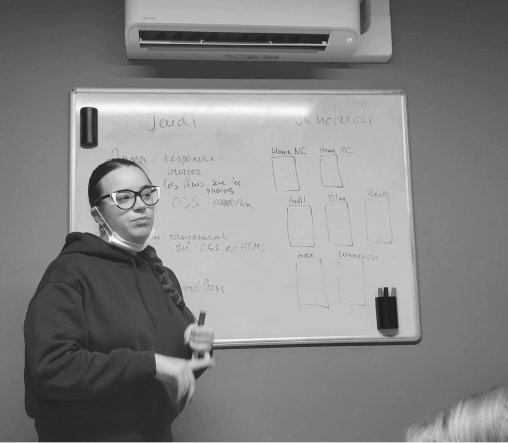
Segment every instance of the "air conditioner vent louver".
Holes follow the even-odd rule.
[[[372,62],[377,63],[387,62],[392,55],[391,22],[388,0],[183,0],[125,0],[125,41],[127,57],[132,59],[252,61],[281,62]]]
[[[141,48],[174,49],[179,48],[203,50],[216,48],[221,49],[245,49],[269,51],[285,51],[289,50],[298,51],[324,51],[328,45],[329,34],[265,33],[219,32],[203,32],[172,30],[159,31],[155,30],[139,30],[139,43]]]

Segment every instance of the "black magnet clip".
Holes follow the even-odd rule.
[[[91,107],[84,107],[80,109],[80,143],[81,147],[89,148],[98,146],[98,112],[97,108]]]
[[[388,287],[383,288],[378,288],[378,295],[376,298],[376,308],[377,328],[378,330],[391,329],[398,329],[398,320],[397,305],[396,288],[391,288],[391,295],[388,294]]]

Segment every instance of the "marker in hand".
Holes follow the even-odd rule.
[[[200,313],[198,321],[198,326],[200,326],[204,325],[206,314],[206,312],[204,311],[200,311]],[[204,353],[200,352],[195,352],[194,355],[195,358],[202,358],[204,357]]]
[[[213,347],[214,337],[213,331],[208,327],[204,327],[206,312],[201,310],[197,323],[193,323],[189,324],[184,333],[184,343],[189,345],[193,349],[192,358],[194,360],[202,360],[205,358],[210,357],[210,351]]]

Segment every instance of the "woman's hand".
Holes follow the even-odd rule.
[[[165,384],[176,384],[178,389],[177,394],[177,403],[185,396],[187,396],[186,403],[187,405],[191,400],[195,390],[195,379],[193,371],[210,367],[215,365],[215,359],[212,359],[209,354],[205,354],[204,358],[189,360],[166,356],[159,354],[155,354],[156,370],[155,378]]]
[[[195,323],[189,325],[186,329],[184,333],[184,342],[189,345],[192,350],[196,353],[208,353],[212,350],[214,339],[214,334],[213,330],[209,327],[204,325],[200,326]]]

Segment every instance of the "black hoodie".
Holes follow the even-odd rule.
[[[162,384],[155,379],[155,353],[182,358],[191,358],[191,350],[184,343],[183,334],[188,324],[180,309],[176,307],[161,285],[148,259],[141,253],[136,256],[113,246],[92,234],[72,233],[67,236],[65,245],[60,254],[48,267],[29,306],[24,326],[25,344],[25,405],[28,416],[33,417],[41,440],[93,441],[122,440],[150,441],[171,439],[170,424],[180,409],[175,403],[176,390]],[[172,283],[182,292],[175,276]]]

